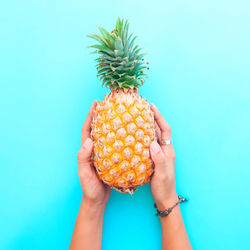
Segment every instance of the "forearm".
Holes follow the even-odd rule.
[[[165,217],[161,217],[162,237],[162,249],[165,250],[187,250],[192,249],[187,233],[185,227],[180,208],[180,205],[177,205],[172,211],[169,215]],[[164,205],[162,210],[164,210],[170,207],[176,202],[176,198],[171,200]]]
[[[82,201],[76,221],[74,230],[70,246],[71,250],[79,249],[84,250],[100,250],[102,241],[102,231],[103,221],[105,206],[96,206],[92,205],[87,202]]]

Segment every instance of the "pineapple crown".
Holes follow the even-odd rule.
[[[88,47],[96,49],[93,53],[96,53],[100,56],[96,59],[97,63],[97,70],[98,72],[97,77],[102,81],[103,85],[112,89],[121,89],[126,90],[133,89],[137,89],[144,83],[144,79],[147,74],[144,73],[145,69],[149,69],[147,65],[149,63],[143,59],[145,53],[141,53],[141,49],[140,45],[135,45],[136,36],[132,33],[129,34],[128,31],[129,25],[128,20],[121,19],[118,17],[115,28],[110,33],[103,28],[98,26],[101,35],[93,34],[87,36],[91,38],[99,43]]]

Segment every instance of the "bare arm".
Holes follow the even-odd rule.
[[[90,127],[94,109],[96,105],[95,101],[91,107],[88,115],[84,124],[82,128],[81,147],[80,151],[78,153],[78,173],[83,193],[82,201],[76,221],[74,230],[70,246],[71,250],[79,249],[84,250],[100,250],[102,241],[102,230],[104,213],[105,207],[110,195],[110,188],[103,184],[98,178],[92,165],[91,158],[93,147],[93,143],[90,137]]]
[[[164,145],[160,146],[157,142],[153,142],[150,148],[151,156],[155,164],[155,172],[150,183],[151,189],[152,194],[157,206],[160,211],[164,211],[172,206],[178,201],[178,197],[176,193],[176,188],[174,171],[175,161],[175,153],[172,145]],[[179,205],[172,210],[172,212],[168,216],[160,218],[161,222],[162,232],[162,248],[165,250],[188,250],[192,249],[185,227],[181,213]],[[171,130],[168,124],[154,105],[151,105],[152,109],[155,115],[156,124],[157,128],[157,136],[159,141],[164,140],[171,140]]]
[[[86,203],[82,201],[77,218],[75,225],[74,231],[71,242],[70,249],[76,249],[87,250],[91,249],[95,250],[99,250],[101,249],[102,237],[102,228],[104,212],[104,207],[94,207],[90,204]]]

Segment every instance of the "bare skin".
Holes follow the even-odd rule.
[[[110,188],[102,183],[98,178],[92,165],[91,158],[93,147],[93,143],[90,137],[90,127],[94,110],[97,102],[94,102],[90,109],[87,117],[82,128],[81,141],[81,148],[78,154],[78,173],[82,190],[83,191],[82,200],[76,221],[74,230],[70,246],[70,249],[93,250],[101,249],[102,235],[102,229],[105,207],[110,195]]]
[[[157,142],[153,142],[150,147],[151,156],[154,162],[155,166],[155,171],[150,184],[152,194],[157,206],[160,211],[163,211],[174,205],[178,201],[178,197],[176,193],[175,172],[175,153],[173,145],[164,145],[160,146]],[[162,237],[162,249],[167,250],[187,250],[192,249],[185,227],[181,213],[180,206],[176,206],[172,211],[167,217],[161,217]],[[157,136],[159,141],[164,140],[168,140],[172,139],[171,134],[171,128],[162,116],[156,106],[152,104],[151,108],[154,113],[157,126]]]
[[[91,158],[93,147],[93,143],[90,137],[90,126],[96,103],[95,101],[91,107],[82,129],[81,144],[81,148],[78,154],[78,173],[83,193],[82,200],[71,241],[70,249],[93,250],[100,250],[102,241],[102,230],[105,207],[110,195],[110,188],[99,180],[92,165]],[[175,153],[172,145],[164,145],[160,146],[157,142],[153,142],[150,147],[150,153],[155,165],[155,171],[150,184],[152,195],[159,210],[166,210],[177,202],[178,198],[176,192],[176,188],[174,171],[175,159]],[[179,206],[177,206],[167,217],[161,218],[162,236],[162,249],[167,250],[188,250],[192,248],[187,235]],[[157,126],[157,133],[158,141],[171,139],[171,129],[156,107],[152,103],[151,108],[154,113]]]

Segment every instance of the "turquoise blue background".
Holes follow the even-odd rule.
[[[249,191],[250,165],[250,2],[242,0],[180,1],[131,1],[85,1],[81,0],[33,1],[29,0],[17,1],[1,1],[0,8],[0,111],[0,249],[68,249],[81,198],[81,191],[77,174],[77,164],[76,155],[80,145],[80,131],[88,110],[94,99],[101,100],[106,92],[96,78],[94,57],[86,47],[92,42],[85,34],[97,32],[96,25],[102,25],[111,31],[118,15],[129,18],[132,30],[138,35],[139,41],[148,53],[146,59],[150,61],[149,77],[139,93],[156,104],[172,128],[176,156],[176,176],[178,192],[191,200],[181,206],[188,234],[194,249],[208,250],[215,249],[250,249],[250,198]],[[113,191],[105,213],[103,240],[103,250],[138,249],[161,249],[161,232],[159,220],[155,215],[149,184],[130,196]]]

